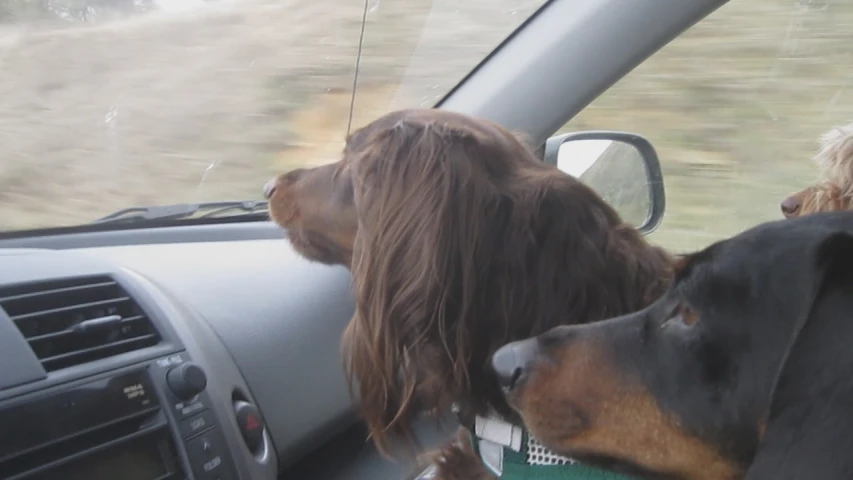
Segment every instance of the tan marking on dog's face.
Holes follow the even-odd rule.
[[[518,410],[530,432],[546,446],[565,455],[601,455],[623,460],[653,472],[672,475],[689,480],[721,480],[738,478],[742,473],[734,463],[723,458],[716,449],[687,434],[680,426],[678,420],[661,411],[653,397],[637,380],[620,373],[603,349],[594,340],[577,338],[548,349],[549,355],[537,363],[515,395],[510,394],[509,399],[514,408]]]

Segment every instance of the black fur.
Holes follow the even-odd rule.
[[[593,324],[558,328],[539,337],[540,358],[560,359],[556,371],[579,371],[568,359],[580,352],[579,344],[595,350],[597,358],[605,360],[603,371],[616,371],[627,392],[641,392],[653,399],[663,418],[675,419],[683,438],[694,438],[732,465],[733,479],[742,476],[749,480],[816,479],[853,479],[853,212],[833,212],[763,224],[687,257],[668,293],[646,309],[633,314]],[[542,370],[540,362],[525,366],[528,380],[507,395],[525,419],[547,415],[558,420],[560,412],[535,412],[536,399],[550,396],[568,402],[585,379]],[[560,439],[549,446],[565,452],[584,447],[571,434],[543,426],[542,437]],[[671,465],[684,478],[703,478],[700,465],[684,467],[683,459],[661,459],[656,466],[662,474]],[[682,308],[695,313],[696,323],[683,321]],[[605,457],[614,453],[606,446],[596,453]]]

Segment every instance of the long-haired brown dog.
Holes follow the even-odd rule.
[[[819,181],[808,187],[785,198],[781,203],[782,214],[787,218],[793,218],[813,213],[853,209],[853,123],[842,126],[837,126],[823,134],[820,140],[820,149],[813,159],[820,169]]]
[[[590,188],[538,159],[514,134],[491,122],[441,110],[409,110],[390,113],[350,135],[341,160],[328,165],[285,173],[265,186],[272,218],[286,230],[294,248],[311,260],[350,267],[354,283],[357,310],[343,337],[343,356],[350,385],[358,393],[360,409],[377,449],[389,456],[393,438],[414,449],[417,445],[410,421],[421,412],[458,408],[464,419],[492,410],[509,419],[519,419],[506,403],[488,359],[506,342],[540,333],[560,324],[601,319],[638,310],[659,297],[671,280],[671,258],[663,251],[651,246]],[[449,442],[430,459],[438,464],[438,478],[492,478],[465,442]]]

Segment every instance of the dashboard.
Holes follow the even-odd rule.
[[[406,468],[376,454],[354,412],[339,353],[340,336],[354,309],[348,270],[307,261],[292,250],[282,231],[266,221],[247,224],[47,237],[0,242],[0,432],[0,478],[11,480],[54,479],[269,479],[282,478],[363,479],[400,478]],[[436,442],[456,425],[418,424],[424,446]]]

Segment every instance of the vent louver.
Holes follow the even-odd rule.
[[[0,288],[0,306],[13,321],[27,340],[44,367],[48,372],[155,345],[159,342],[160,337],[151,322],[140,307],[120,285],[108,275],[80,278],[71,278],[34,283],[23,284]]]

